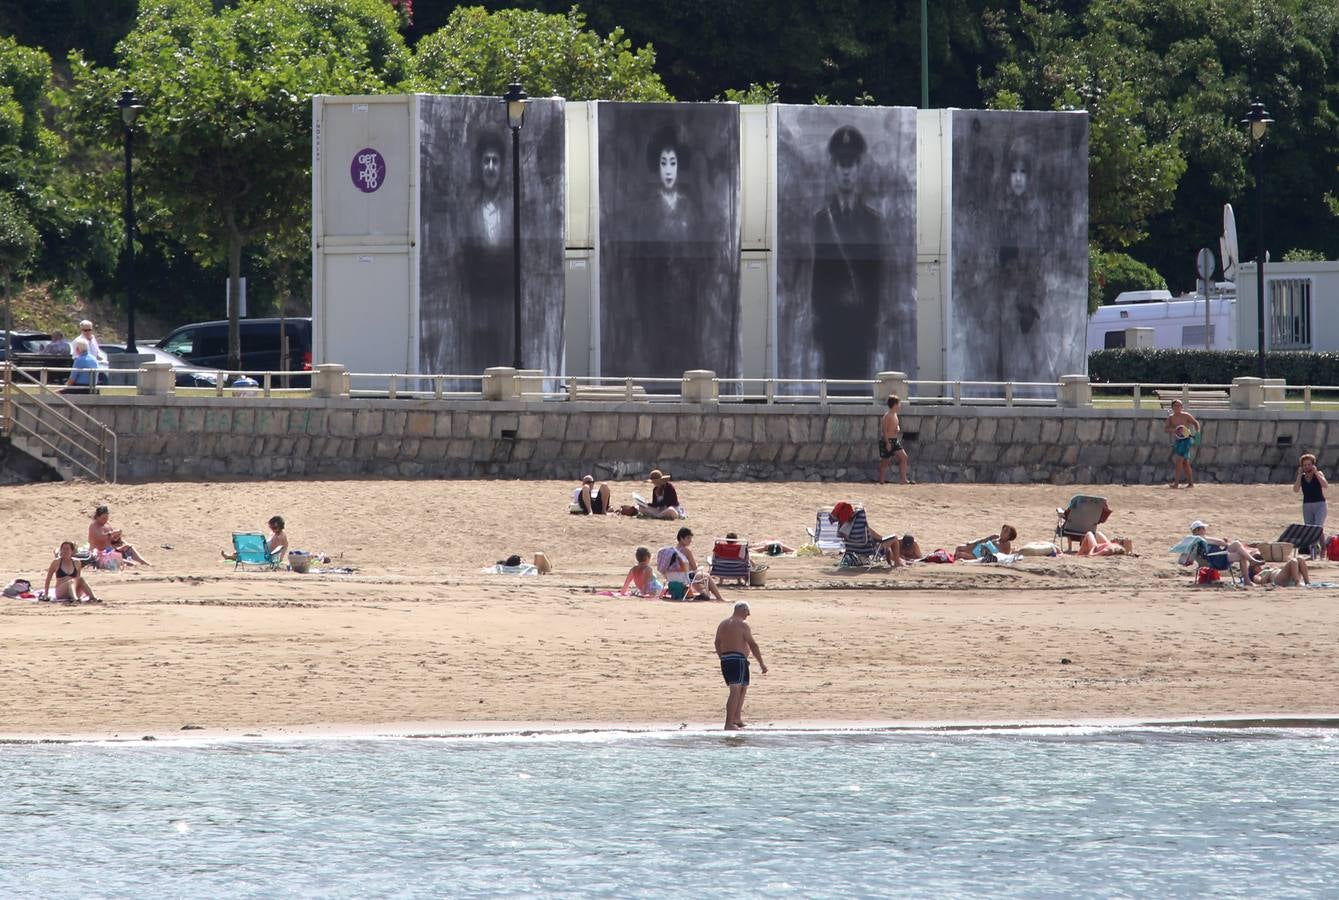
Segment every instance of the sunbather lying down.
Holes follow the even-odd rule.
[[[1249,584],[1283,587],[1293,587],[1310,584],[1307,561],[1299,557],[1295,557],[1286,561],[1280,566],[1266,566],[1253,563],[1249,564]]]
[[[1076,555],[1089,557],[1100,556],[1125,555],[1132,553],[1133,544],[1130,539],[1122,539],[1112,540],[1102,533],[1089,531],[1085,534]]]
[[[1017,531],[1012,525],[1006,524],[1001,527],[1000,532],[957,546],[954,551],[954,558],[960,560],[966,560],[981,557],[986,550],[995,555],[1013,553],[1012,543],[1017,537]]]
[[[797,551],[794,548],[777,539],[765,539],[767,540],[755,541],[750,542],[749,549],[751,553],[759,553],[771,556],[779,556],[793,554]]]

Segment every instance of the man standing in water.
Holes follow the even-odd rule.
[[[887,401],[888,411],[883,415],[880,426],[879,455],[879,484],[885,484],[887,470],[891,460],[896,459],[899,470],[900,483],[906,484],[910,483],[908,476],[908,456],[902,444],[898,408],[901,400],[895,395],[890,395]]]
[[[741,600],[734,607],[733,614],[719,624],[715,637],[715,650],[719,656],[722,675],[729,689],[724,730],[739,730],[746,726],[742,719],[742,707],[750,680],[748,659],[750,652],[757,660],[762,673],[766,674],[768,669],[762,659],[760,650],[746,621],[750,613],[749,605]]]
[[[1196,435],[1201,426],[1196,417],[1182,410],[1182,402],[1178,399],[1171,402],[1171,409],[1164,426],[1164,430],[1173,437],[1172,459],[1174,468],[1171,488],[1177,488],[1184,475],[1187,488],[1193,488],[1193,474],[1190,458]]]

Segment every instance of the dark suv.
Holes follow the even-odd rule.
[[[282,365],[280,351],[280,318],[240,319],[240,369],[248,372],[271,371],[310,371],[312,362],[312,322],[310,317],[282,319],[288,340],[288,365]],[[178,356],[199,367],[213,369],[228,369],[228,320],[220,320],[180,326],[158,343],[156,347]]]

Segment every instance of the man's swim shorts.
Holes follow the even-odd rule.
[[[723,677],[726,684],[731,686],[738,685],[747,686],[750,682],[750,673],[748,659],[742,654],[734,652],[721,655],[720,664]]]

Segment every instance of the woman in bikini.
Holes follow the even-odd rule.
[[[74,557],[75,545],[70,541],[65,541],[60,544],[59,555],[49,566],[44,587],[44,596],[55,602],[78,602],[82,596],[86,596],[89,602],[101,602],[81,575],[81,562]],[[55,582],[55,591],[51,592],[53,578]]]

